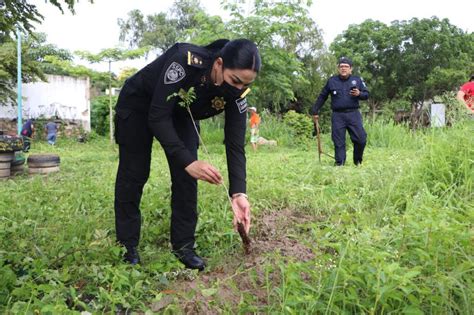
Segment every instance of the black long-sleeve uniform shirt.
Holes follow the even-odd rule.
[[[225,96],[211,81],[210,76],[211,68],[215,58],[215,52],[206,48],[186,43],[179,43],[168,49],[165,53],[127,80],[121,92],[116,109],[118,115],[131,111],[148,114],[149,127],[164,149],[176,162],[184,168],[195,160],[178,136],[172,119],[172,115],[188,115],[187,110],[178,104],[182,100],[178,97],[168,97],[181,89],[188,91],[190,87],[195,87],[196,99],[190,106],[194,119],[199,120],[211,117],[225,111],[225,124],[224,131],[229,180],[230,181],[229,194],[240,192],[246,192],[246,162],[244,146],[245,142],[247,102],[244,94],[239,98]]]
[[[347,79],[343,79],[338,75],[330,77],[323,88],[318,98],[312,108],[311,114],[315,115],[318,114],[321,108],[330,94],[331,96],[331,110],[336,111],[355,109],[359,109],[359,100],[367,100],[369,96],[369,92],[364,81],[359,76],[350,75]],[[350,95],[350,91],[354,86],[360,90],[360,94],[358,97]]]

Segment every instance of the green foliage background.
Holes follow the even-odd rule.
[[[99,135],[109,135],[109,95],[103,95],[94,98],[91,102],[91,128]],[[112,96],[112,104],[115,106],[118,96]]]
[[[177,0],[168,14],[163,13],[148,15],[136,10],[129,12],[128,18],[119,20],[121,31],[120,38],[132,47],[154,46],[158,55],[175,43],[181,41],[191,42],[200,45],[206,45],[220,38],[247,38],[257,43],[262,57],[262,70],[248,97],[250,102],[261,108],[267,108],[274,112],[286,111],[297,103],[299,111],[307,111],[324,83],[324,79],[334,70],[334,61],[327,51],[322,39],[321,32],[315,21],[310,18],[308,9],[312,5],[311,1],[292,0],[278,1],[255,1],[248,12],[248,4],[241,1],[222,1],[222,7],[230,14],[230,19],[226,21],[206,13],[198,1]]]
[[[414,18],[407,21],[394,21],[389,25],[370,19],[358,24],[351,25],[342,34],[338,35],[330,47],[332,52],[337,56],[347,55],[353,57],[355,69],[368,82],[371,93],[369,102],[372,108],[380,108],[386,103],[399,100],[408,100],[413,106],[449,91],[456,90],[465,82],[474,71],[474,34],[465,31],[451,24],[449,20],[434,17],[427,19],[420,19]]]
[[[257,42],[261,50],[264,69],[254,87],[249,102],[259,107],[262,117],[261,136],[278,141],[278,147],[262,147],[248,154],[248,191],[251,198],[254,222],[287,209],[310,218],[284,232],[311,250],[316,256],[308,261],[284,260],[279,252],[268,253],[262,266],[266,280],[258,284],[255,274],[248,270],[241,255],[240,240],[232,229],[232,215],[222,188],[200,183],[199,199],[198,252],[206,258],[212,271],[231,260],[239,263],[236,272],[246,277],[256,290],[266,290],[265,304],[248,292],[237,292],[240,297],[238,305],[217,296],[222,283],[208,279],[207,287],[196,287],[187,294],[176,296],[161,312],[180,313],[185,302],[210,308],[214,313],[353,314],[472,314],[474,296],[473,229],[473,122],[454,99],[452,91],[473,69],[473,36],[438,18],[392,22],[390,26],[372,19],[350,27],[336,39],[329,53],[323,44],[317,24],[308,17],[309,1],[255,1],[250,14],[245,16],[242,1],[222,1],[231,17],[229,21],[207,14],[197,1],[177,0],[170,12],[150,16],[134,10],[120,22],[122,40],[134,47],[154,46],[158,55],[178,40],[205,44],[222,37],[246,37]],[[61,172],[47,176],[20,176],[0,182],[0,313],[54,314],[154,312],[156,304],[166,301],[165,291],[187,281],[178,275],[206,278],[203,274],[186,273],[169,250],[170,190],[167,163],[162,149],[155,143],[150,180],[145,187],[142,203],[143,231],[139,249],[144,264],[134,267],[121,263],[123,249],[115,243],[113,204],[114,183],[118,160],[118,150],[103,137],[92,137],[88,143],[77,143],[61,137],[54,148],[34,140],[31,153],[58,153],[61,158]],[[366,79],[372,94],[370,109],[386,109],[385,116],[366,125],[369,138],[363,166],[335,168],[332,160],[325,157],[318,164],[315,140],[311,138],[312,122],[308,116],[291,111],[282,117],[270,114],[294,108],[306,112],[327,78],[335,71],[335,57],[341,54],[352,56],[356,66],[355,71]],[[43,78],[43,73],[89,76],[96,88],[103,89],[110,83],[108,74],[98,73],[72,63],[70,53],[47,43],[45,37],[28,36],[22,48],[25,59],[24,82]],[[13,23],[23,23],[23,28],[31,32],[31,22],[42,18],[31,4],[6,0],[9,14],[0,16],[0,102],[10,98],[15,76],[15,44],[11,36]],[[449,127],[411,131],[404,125],[395,125],[387,119],[396,109],[409,107],[429,98],[446,103]],[[202,134],[213,161],[222,172],[226,173],[221,116],[202,122]],[[92,101],[92,124],[98,134],[108,133],[108,98],[101,96]],[[327,105],[321,118],[323,147],[326,152],[332,152]],[[103,55],[82,55],[106,61],[115,50],[105,50]],[[211,302],[192,299],[198,293],[209,297]],[[67,7],[73,11],[75,0],[66,0]],[[231,276],[226,284],[238,288]],[[52,6],[62,7],[58,1],[51,1]]]

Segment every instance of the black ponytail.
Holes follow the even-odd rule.
[[[237,40],[228,41],[220,51],[218,57],[221,57],[223,60],[223,64],[224,68],[233,69],[249,69],[254,71],[258,73],[261,67],[261,60],[259,52],[257,47],[255,43],[247,39],[235,39]]]
[[[227,39],[219,39],[203,47],[211,51],[215,54],[216,54],[230,41]]]

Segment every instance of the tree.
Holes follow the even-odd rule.
[[[44,18],[38,10],[36,5],[29,3],[25,0],[4,0],[3,14],[0,15],[0,33],[3,33],[7,35],[15,31],[15,27],[17,26],[31,34],[33,31],[34,27],[31,23],[39,23]],[[75,14],[74,7],[78,0],[63,0],[64,4],[57,0],[49,0],[50,4],[56,7],[64,14],[63,6]],[[94,0],[88,0],[92,3]]]
[[[74,77],[89,77],[91,81],[91,87],[99,90],[103,90],[107,89],[110,75],[108,72],[101,72],[93,70],[82,65],[76,65],[71,61],[62,59],[57,56],[49,55],[44,57],[44,62],[42,62],[42,65],[47,65],[47,70],[43,70],[49,74],[64,75]],[[119,84],[114,81],[114,76],[112,76],[112,86],[119,86]]]
[[[352,25],[335,39],[330,48],[337,56],[345,55],[353,57],[356,70],[366,79],[371,91],[371,98],[369,102],[374,110],[382,105],[396,99],[407,99],[412,105],[413,109],[420,109],[423,101],[450,90],[457,88],[474,68],[474,54],[473,33],[466,33],[452,24],[446,19],[441,20],[435,17],[429,19],[413,19],[409,21],[393,21],[390,26],[378,21],[367,20],[358,25]]]
[[[117,84],[119,87],[124,85],[126,79],[127,79],[133,75],[138,71],[138,69],[130,67],[125,67],[124,69],[123,67],[117,77]]]
[[[121,40],[127,40],[132,47],[147,44],[157,47],[162,51],[168,48],[177,41],[189,41],[199,45],[204,45],[220,38],[247,38],[256,42],[259,47],[262,57],[263,69],[249,95],[249,101],[262,107],[269,108],[276,111],[285,110],[294,102],[301,103],[301,108],[308,108],[315,99],[324,79],[333,69],[333,60],[328,54],[322,40],[321,33],[316,24],[309,16],[308,9],[312,1],[288,0],[276,2],[267,0],[254,1],[252,7],[242,1],[223,1],[223,8],[230,13],[231,19],[225,23],[219,16],[211,16],[204,12],[198,1],[181,0],[175,2],[168,16],[150,16],[146,18],[138,11],[131,12],[127,21],[121,20]],[[160,35],[155,34],[168,29],[174,30]],[[243,15],[250,9],[249,14]]]
[[[398,29],[392,28],[381,22],[369,19],[358,25],[352,25],[345,31],[341,35],[337,36],[330,48],[336,56],[348,56],[352,58],[354,65],[354,72],[361,75],[370,86],[371,97],[369,99],[369,105],[374,112],[380,106],[382,102],[392,100],[398,93],[398,85],[396,82],[396,75],[393,70],[400,56],[400,51],[397,43],[401,42],[401,35]]]
[[[123,42],[127,42],[130,47],[144,47],[149,46],[154,48],[158,54],[166,50],[179,40],[186,40],[186,30],[196,28],[199,24],[198,17],[201,21],[203,16],[207,16],[199,1],[183,0],[176,0],[169,13],[161,13],[145,16],[138,10],[134,10],[128,13],[128,19],[118,19],[118,24],[121,30],[119,39]]]
[[[298,110],[307,110],[315,99],[322,85],[325,78],[331,71],[333,67],[328,66],[332,60],[328,55],[322,39],[321,33],[315,21],[311,19],[308,10],[313,1],[292,0],[278,1],[259,0],[255,1],[248,15],[243,16],[245,3],[238,1],[224,1],[224,8],[230,11],[232,19],[227,23],[226,28],[233,33],[233,37],[246,37],[257,43],[262,56],[262,72],[258,77],[254,92],[250,94],[250,101],[257,102],[264,107],[276,111],[285,110],[292,107],[291,103],[299,103]]]
[[[44,17],[39,12],[36,5],[29,3],[25,0],[3,0],[0,9],[0,102],[5,102],[9,100],[15,103],[13,87],[16,82],[16,72],[17,64],[16,47],[12,35],[18,26],[19,31],[28,33],[27,38],[28,43],[22,43],[22,81],[29,82],[38,79],[44,80],[43,70],[41,65],[34,54],[38,53],[44,56],[48,54],[39,52],[32,53],[29,49],[34,49],[35,41],[33,32],[34,28],[33,23],[38,23],[42,21]],[[65,0],[61,4],[59,0],[49,0],[50,4],[56,7],[64,14],[64,6],[73,13],[76,0]],[[45,48],[41,36],[38,40],[39,45],[37,48]],[[92,3],[94,0],[88,0]]]
[[[449,23],[448,19],[431,18],[433,19],[413,19],[407,22],[396,23],[392,25],[399,28],[402,35],[402,42],[400,46],[404,62],[400,63],[399,68],[400,79],[408,86],[414,89],[408,96],[412,102],[420,104],[425,100],[457,87],[465,80],[467,69],[474,67],[474,45],[471,41],[473,37],[468,35],[461,29]],[[437,81],[439,75],[440,82]]]
[[[16,95],[13,90],[16,83],[17,73],[17,43],[7,37],[5,37],[3,42],[0,42],[0,104],[9,101],[16,103]],[[33,36],[29,34],[22,43],[22,54],[23,58],[22,63],[22,82],[31,82],[38,79],[45,80],[41,65],[40,60],[47,53],[44,42],[41,35]]]
[[[80,66],[74,65],[72,61],[73,55],[67,50],[59,48],[47,42],[45,33],[34,33],[26,36],[22,42],[22,81],[27,83],[39,80],[46,80],[45,74],[67,75],[77,77],[91,77],[92,85],[105,90],[106,86],[102,86],[103,82],[107,82],[109,77],[108,73],[101,73],[90,69],[84,66]],[[16,94],[13,89],[16,83],[17,73],[17,52],[16,43],[12,39],[6,38],[4,43],[0,43],[0,104],[9,101],[12,103],[16,103]]]
[[[109,66],[109,122],[110,140],[113,144],[113,117],[112,98],[112,94],[111,90],[112,86],[112,75],[111,66],[112,62],[130,59],[135,59],[141,57],[149,51],[150,47],[143,47],[138,49],[132,50],[127,50],[116,48],[105,49],[96,54],[91,53],[86,51],[77,51],[76,54],[92,63],[104,62],[108,62]]]
[[[28,46],[28,53],[32,59],[38,62],[40,68],[44,73],[49,74],[64,74],[66,73],[61,73],[61,69],[55,67],[55,66],[46,60],[49,58],[54,57],[59,60],[66,61],[73,61],[73,54],[68,50],[59,48],[55,45],[47,43],[47,39],[46,34],[42,33],[33,33],[29,38],[27,48]]]

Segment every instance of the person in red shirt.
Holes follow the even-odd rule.
[[[474,113],[474,75],[471,75],[469,82],[468,82],[461,86],[460,90],[459,90],[457,95],[457,99],[464,104],[471,113]]]
[[[257,111],[256,107],[249,107],[250,115],[250,123],[251,137],[250,141],[252,145],[253,150],[256,151],[257,149],[259,134],[260,117],[257,113]]]

